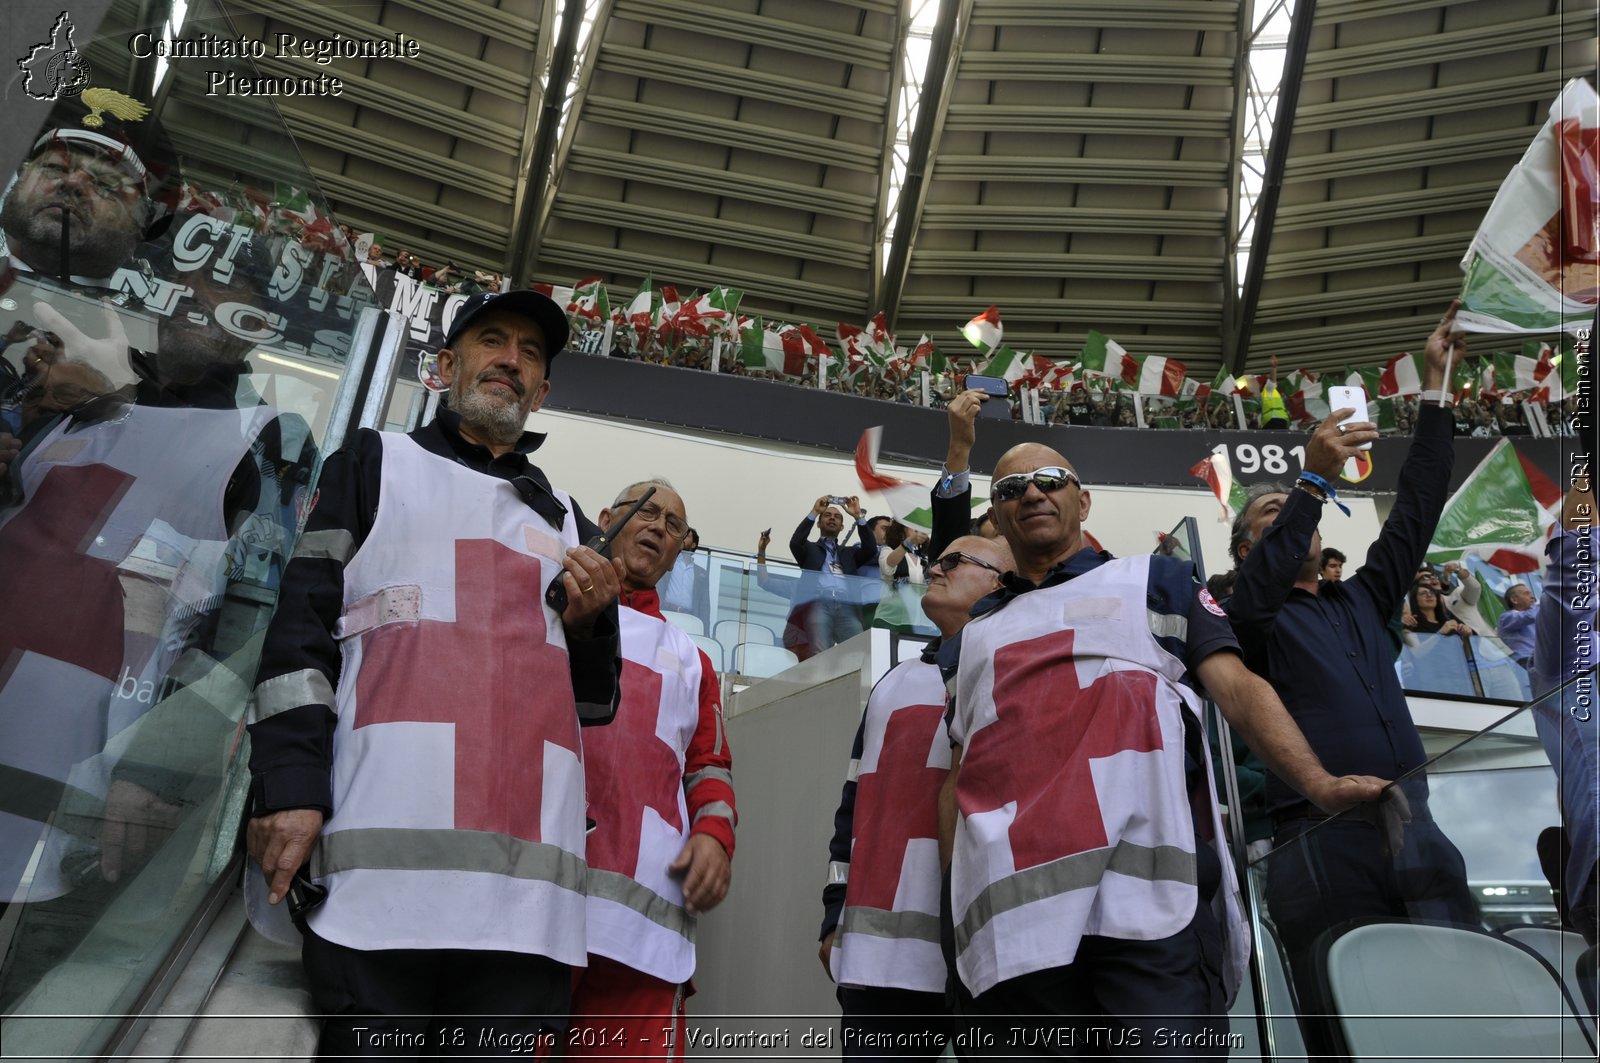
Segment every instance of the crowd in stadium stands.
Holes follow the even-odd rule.
[[[1039,390],[1040,411],[1046,424],[1138,428],[1134,393],[1095,383]],[[1215,393],[1202,400],[1140,395],[1146,427],[1170,429],[1236,429],[1240,427],[1231,397]],[[1522,395],[1486,395],[1478,397],[1464,396],[1454,411],[1458,435],[1485,437],[1529,435],[1532,430],[1526,418]],[[922,404],[921,376],[901,378],[863,375],[830,377],[827,390],[887,401]],[[1417,395],[1375,399],[1373,404],[1392,414],[1392,421],[1380,427],[1384,435],[1410,436],[1416,419]],[[779,372],[749,368],[744,362],[725,357],[717,371],[816,388],[816,369],[810,366],[797,378]],[[650,352],[641,360],[687,368],[712,370],[713,352],[701,346],[686,346],[670,353]],[[939,410],[960,390],[959,374],[949,372],[931,377],[927,404]],[[1571,435],[1566,400],[1553,400],[1542,405],[1552,434]],[[1260,400],[1242,396],[1246,425],[1251,429],[1263,427]],[[1309,417],[1293,422],[1296,427],[1310,428],[1319,418]],[[610,353],[618,357],[640,357],[614,345]],[[1013,419],[1022,419],[1021,403],[1013,401]]]

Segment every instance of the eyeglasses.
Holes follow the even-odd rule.
[[[1048,493],[1063,489],[1069,482],[1082,487],[1082,482],[1072,470],[1062,467],[1045,467],[1026,473],[1011,474],[994,481],[991,485],[991,500],[997,502],[1010,501],[1024,496],[1030,483],[1036,486],[1043,492]]]
[[[636,518],[645,523],[652,523],[665,516],[665,525],[670,535],[680,541],[687,535],[690,529],[686,522],[675,514],[665,513],[662,507],[654,502],[647,502],[637,511]],[[621,510],[639,500],[635,498],[618,501],[612,508],[616,510]]]
[[[101,195],[113,198],[134,192],[140,187],[141,181],[115,166],[98,159],[74,157],[43,157],[34,163],[34,169],[52,182],[62,180],[74,172],[85,172]]]
[[[975,556],[959,551],[952,551],[945,554],[932,563],[933,567],[948,577],[961,563],[967,562],[989,570],[999,575],[1004,575],[1003,570]]]

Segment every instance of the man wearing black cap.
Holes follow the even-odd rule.
[[[452,322],[438,360],[450,397],[435,422],[408,435],[363,431],[324,466],[317,500],[290,564],[264,647],[251,715],[253,800],[247,847],[265,871],[269,904],[288,899],[304,935],[303,956],[317,1010],[329,1016],[319,1048],[321,1055],[413,1056],[426,1046],[472,1044],[486,1054],[511,1054],[564,1027],[572,965],[584,962],[584,781],[578,727],[611,720],[619,696],[618,569],[582,543],[598,531],[527,457],[543,439],[522,427],[549,394],[549,364],[569,339],[564,311],[538,292],[472,296]],[[544,595],[558,578],[569,600],[558,613]]]

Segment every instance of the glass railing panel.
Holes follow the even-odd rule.
[[[1523,708],[1454,747],[1396,785],[1396,796],[1328,820],[1308,809],[1279,811],[1273,851],[1250,866],[1248,874],[1256,922],[1257,959],[1268,1014],[1301,1016],[1297,1028],[1278,1027],[1276,1037],[1291,1045],[1299,1034],[1313,1055],[1460,1054],[1460,1058],[1593,1058],[1583,1015],[1592,1013],[1592,972],[1579,969],[1586,940],[1570,928],[1561,930],[1562,915],[1543,868],[1562,820],[1557,775],[1535,730],[1535,711],[1563,712],[1560,692],[1533,709]],[[1273,972],[1280,949],[1288,967]],[[1346,1016],[1324,1021],[1322,1012]]]
[[[893,582],[878,575],[821,576],[790,562],[731,551],[701,549],[688,559],[681,558],[675,571],[684,570],[674,592],[671,573],[662,583],[662,603],[671,620],[702,640],[702,648],[725,670],[737,670],[736,663],[761,658],[764,668],[801,661],[872,626],[928,638],[938,632],[920,608],[926,584],[907,580]],[[782,648],[788,655],[761,650],[746,653],[738,649],[741,645]],[[694,593],[689,594],[688,571],[694,572]]]
[[[92,77],[60,95],[42,126],[27,133],[0,220],[10,265],[0,297],[0,717],[0,1009],[7,1055],[93,1056],[150,981],[235,854],[248,778],[244,719],[264,630],[285,565],[313,502],[325,430],[367,289],[349,282],[350,252],[270,101],[205,93],[210,70],[251,77],[251,69],[225,59],[157,64],[130,54],[130,41],[144,32],[159,40],[171,8],[119,3],[99,28],[79,27],[72,38]],[[189,2],[183,35],[235,36],[211,3]]]
[[[1465,636],[1406,632],[1397,665],[1402,685],[1411,694],[1491,699],[1514,703],[1526,703],[1532,695],[1527,671],[1514,660],[1503,641],[1491,636]]]

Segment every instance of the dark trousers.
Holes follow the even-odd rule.
[[[841,1037],[842,1059],[849,1060],[892,1058],[933,1060],[940,1056],[955,1028],[955,1019],[946,1003],[945,994],[888,988],[839,987],[837,995],[842,1008]]]
[[[1150,1056],[1172,1059],[1220,1060],[1228,1057],[1229,1039],[1221,931],[1209,905],[1202,900],[1190,925],[1175,935],[1155,941],[1135,941],[1095,936],[1084,936],[1072,964],[1003,981],[966,1004],[968,1055],[992,1057],[1045,1056],[1072,1058],[1130,1058]]]
[[[511,952],[455,950],[357,950],[330,942],[304,928],[303,958],[315,1007],[326,1018],[317,1051],[320,1060],[349,1056],[406,1059],[441,1056],[472,1058],[531,1057],[537,1037],[548,1039],[538,1055],[547,1057],[560,1046],[560,1035],[566,1028],[571,996],[571,968],[548,958]]]
[[[1374,824],[1349,818],[1326,822],[1318,818],[1291,819],[1278,825],[1267,877],[1267,907],[1288,954],[1306,1045],[1313,1057],[1332,1057],[1339,1054],[1335,1008],[1327,993],[1325,972],[1318,970],[1327,945],[1318,941],[1326,932],[1347,922],[1365,918],[1478,924],[1478,912],[1467,885],[1463,858],[1425,811],[1407,824],[1400,852],[1390,857],[1381,832]]]

